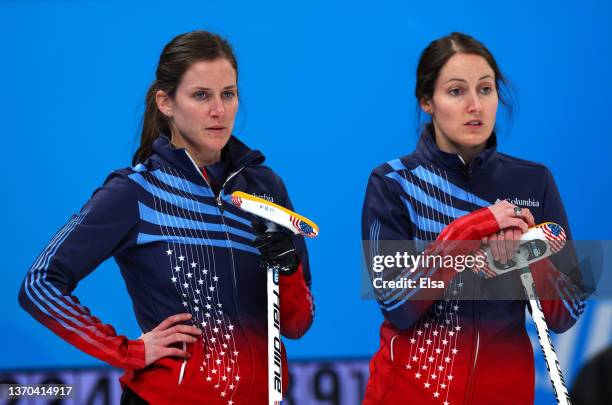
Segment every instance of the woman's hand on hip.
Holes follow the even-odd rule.
[[[188,313],[183,313],[169,316],[155,328],[149,332],[142,335],[140,338],[144,342],[145,348],[145,365],[147,366],[164,357],[177,357],[185,359],[191,357],[187,351],[177,348],[171,346],[176,343],[182,342],[189,343],[193,343],[197,341],[197,337],[201,334],[201,330],[193,326],[182,324],[182,323],[191,319],[192,315]]]

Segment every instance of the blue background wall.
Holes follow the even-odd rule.
[[[4,218],[2,239],[5,261],[0,292],[1,307],[0,368],[97,364],[93,359],[72,348],[33,321],[17,306],[17,291],[24,274],[48,239],[84,202],[112,169],[129,165],[137,134],[145,92],[152,79],[162,45],[181,32],[202,28],[221,33],[230,39],[239,58],[241,103],[235,134],[268,156],[268,164],[284,178],[297,210],[314,219],[323,231],[310,245],[317,310],[315,325],[303,340],[288,345],[293,358],[369,357],[377,348],[381,317],[374,302],[360,300],[360,211],[369,171],[384,161],[409,153],[417,140],[413,74],[420,51],[432,40],[457,29],[471,34],[489,46],[515,87],[520,105],[511,127],[501,127],[500,151],[547,164],[556,176],[576,239],[610,239],[612,178],[609,164],[612,80],[611,7],[608,2],[539,2],[506,6],[501,3],[476,1],[464,6],[452,2],[379,2],[374,3],[309,1],[299,4],[270,2],[177,1],[173,6],[159,2],[58,1],[5,2],[0,3],[0,75],[4,97],[0,98],[4,152],[0,167],[4,189],[1,201]],[[140,335],[115,262],[107,262],[80,284],[75,294],[101,318],[132,338]],[[558,342],[561,360],[571,378],[584,359],[610,340],[612,310],[609,303],[594,303],[578,327]],[[538,379],[546,389],[545,370],[539,359]]]

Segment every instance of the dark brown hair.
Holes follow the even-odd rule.
[[[494,72],[496,88],[501,103],[506,107],[509,117],[511,117],[514,109],[512,93],[507,80],[501,72],[495,59],[490,51],[480,42],[469,35],[457,32],[454,32],[448,35],[432,41],[423,51],[420,56],[417,68],[416,77],[415,95],[417,100],[417,111],[420,111],[420,104],[422,100],[430,100],[433,96],[435,85],[440,72],[443,67],[453,55],[459,53],[479,55],[485,59]]]
[[[153,142],[162,134],[172,136],[167,118],[158,110],[156,102],[156,92],[161,89],[173,98],[184,74],[194,63],[201,61],[212,61],[222,58],[227,59],[236,71],[236,77],[238,77],[238,70],[236,58],[228,41],[216,34],[201,30],[197,30],[176,36],[164,48],[160,56],[156,72],[156,78],[147,91],[145,102],[145,110],[142,122],[142,128],[140,144],[132,159],[132,165],[145,161],[151,155]]]

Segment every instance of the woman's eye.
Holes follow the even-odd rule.
[[[235,92],[233,91],[225,91],[222,93],[222,97],[229,100],[235,97]]]
[[[206,92],[202,91],[198,91],[194,93],[194,98],[197,100],[203,100],[207,98],[207,96]]]
[[[452,88],[449,90],[449,94],[452,96],[458,96],[462,94],[462,90],[458,88]]]
[[[481,93],[485,95],[486,95],[490,94],[493,90],[492,87],[486,86],[481,88]]]

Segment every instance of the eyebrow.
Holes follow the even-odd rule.
[[[209,88],[200,86],[198,86],[197,85],[192,87],[192,90],[205,90],[209,91],[213,89]],[[229,85],[224,87],[223,86],[223,90],[234,89],[238,87],[235,85]]]
[[[467,80],[456,78],[452,78],[448,80],[446,80],[448,81],[444,83],[447,83],[453,81],[467,82],[465,81]],[[492,78],[492,76],[488,74],[484,76],[483,76],[478,79],[478,81],[488,78]]]

